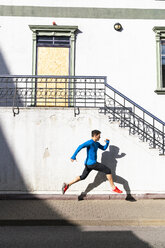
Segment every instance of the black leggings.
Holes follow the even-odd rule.
[[[102,172],[106,174],[111,174],[111,170],[103,164],[96,162],[95,164],[91,165],[85,165],[85,168],[81,176],[80,175],[80,180],[84,180],[89,174],[92,170],[94,170]]]

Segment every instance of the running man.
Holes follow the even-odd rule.
[[[82,144],[77,148],[75,152],[71,158],[71,161],[74,162],[79,151],[82,149],[86,147],[87,149],[87,157],[85,161],[85,168],[81,176],[76,177],[74,180],[67,184],[65,182],[62,187],[62,193],[64,194],[69,187],[73,184],[79,182],[77,181],[83,180],[87,177],[92,170],[100,171],[101,172],[105,173],[108,180],[109,181],[112,188],[112,191],[118,193],[122,193],[122,191],[117,188],[114,184],[111,172],[111,170],[103,164],[97,162],[97,152],[98,148],[102,150],[106,150],[109,144],[109,140],[107,139],[104,141],[106,142],[105,146],[103,146],[97,141],[99,141],[101,132],[98,130],[93,130],[91,134],[92,135],[92,139]]]

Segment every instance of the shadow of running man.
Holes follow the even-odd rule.
[[[129,186],[128,181],[120,176],[116,175],[116,171],[117,163],[119,162],[116,160],[122,158],[127,154],[123,153],[119,154],[119,150],[120,150],[117,146],[111,145],[113,146],[109,146],[109,151],[106,151],[102,153],[101,163],[105,164],[107,167],[111,169],[113,180],[115,182],[123,185],[123,187],[126,193],[126,197],[125,200],[132,201],[136,201],[134,197],[131,195],[131,191]],[[88,185],[84,192],[83,192],[78,196],[78,200],[83,200],[86,195],[95,188],[97,187],[104,182],[107,181],[106,175],[104,173],[100,172],[98,172],[93,182]]]

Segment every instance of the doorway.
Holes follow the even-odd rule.
[[[69,93],[69,89],[73,83],[68,81],[70,80],[62,77],[67,76],[75,76],[75,44],[76,36],[78,32],[78,26],[71,26],[49,25],[29,25],[29,28],[33,31],[32,37],[33,41],[32,68],[32,74],[37,76],[41,75],[41,78],[37,77],[37,79],[32,82],[32,87],[34,90],[35,102],[32,101],[32,105],[37,106],[59,106],[66,107],[70,106],[69,101],[73,103],[72,97]],[[51,75],[55,77],[56,76],[61,76],[61,78],[51,78]],[[49,78],[43,77],[45,76],[49,76]]]
[[[37,39],[37,64],[36,62],[37,67],[36,69],[37,75],[63,76],[70,76],[70,65],[69,61],[70,53],[70,37],[66,36],[38,36]],[[68,102],[69,89],[68,80],[61,78],[51,78],[45,79],[39,78],[37,82],[37,89],[36,102],[37,106],[57,106],[68,107]]]

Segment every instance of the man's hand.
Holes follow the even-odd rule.
[[[106,139],[105,142],[110,140],[108,139]]]
[[[77,163],[77,159],[73,160],[72,158],[71,161],[72,162],[76,161]]]

